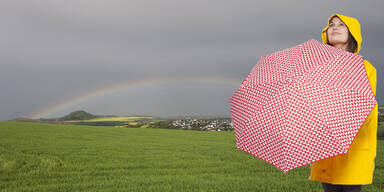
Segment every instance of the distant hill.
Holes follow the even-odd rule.
[[[95,115],[94,115],[85,111],[81,110],[79,110],[77,111],[71,112],[71,113],[67,115],[60,118],[58,119],[62,121],[75,120],[87,120],[99,117],[101,116]]]

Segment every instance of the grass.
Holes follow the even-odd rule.
[[[235,140],[233,132],[212,132],[141,128],[125,128],[53,124],[22,122],[0,122],[0,191],[4,192],[55,191],[109,191],[113,192],[126,191],[259,191],[314,191],[318,192],[322,191],[320,183],[308,180],[309,172],[309,166],[304,166],[293,170],[285,174],[276,168],[246,153],[235,148]],[[363,191],[384,191],[384,168],[383,139],[378,142],[374,181],[372,185],[363,186]]]

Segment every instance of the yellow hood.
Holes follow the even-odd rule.
[[[362,40],[360,24],[358,20],[357,19],[352,17],[346,16],[339,14],[333,14],[330,18],[329,16],[328,24],[322,31],[322,39],[325,44],[327,43],[327,39],[326,32],[329,26],[329,23],[331,19],[335,16],[337,16],[345,23],[349,30],[351,34],[355,39],[357,43],[357,50],[354,54],[358,54],[361,48],[361,44]]]

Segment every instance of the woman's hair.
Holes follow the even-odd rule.
[[[347,47],[347,51],[354,53],[356,52],[357,48],[358,47],[357,42],[353,36],[351,34],[348,28],[348,36],[347,45],[348,43]],[[328,34],[326,33],[327,44],[330,45],[332,45],[329,42],[328,38]],[[333,17],[330,19],[331,20]]]

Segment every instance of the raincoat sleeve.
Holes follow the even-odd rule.
[[[372,88],[375,95],[376,97],[376,79],[377,81],[376,77],[377,79],[376,73],[376,69],[374,69],[373,71],[372,69],[371,75],[372,83],[370,84],[373,84]]]
[[[378,103],[373,109],[367,118],[368,122],[367,123],[367,127],[369,127],[369,133],[368,131],[369,137],[369,143],[371,151],[370,152],[373,159],[376,157],[377,143],[377,136],[378,116]],[[370,62],[366,60],[364,60],[369,81],[371,85],[373,93],[376,97],[376,81],[377,79],[376,74],[376,70],[372,64],[370,64]]]

